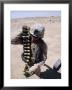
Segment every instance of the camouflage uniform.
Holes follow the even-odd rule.
[[[32,55],[31,60],[32,58],[34,62],[37,63],[42,62],[40,61],[45,61],[47,57],[47,47],[45,43],[42,39],[40,39],[38,44],[32,43],[31,45]]]
[[[40,74],[40,71],[41,71],[41,66],[44,64],[47,58],[47,46],[46,43],[42,39],[41,37],[39,37],[38,42],[37,43],[34,43],[35,42],[31,43],[31,59],[33,61],[34,64],[33,64],[33,66],[30,67],[29,70],[26,72],[31,75],[34,74],[34,73],[38,75]],[[44,34],[44,31],[42,32]],[[35,33],[34,33],[34,36],[35,36]],[[37,32],[36,35],[38,35]],[[37,29],[36,29],[37,30]],[[39,35],[40,36],[40,35]],[[43,36],[43,35],[42,35]]]
[[[32,43],[31,48],[32,52],[32,56],[31,59],[33,59],[34,63],[34,64],[29,70],[30,73],[33,72],[39,76],[41,69],[40,70],[41,67],[45,62],[47,58],[47,47],[44,41],[43,40],[39,40],[39,43],[38,44]]]
[[[21,56],[22,56],[22,60],[27,63],[26,64],[26,65],[24,69],[25,75],[27,71],[27,75],[29,73],[31,76],[32,74],[37,72],[37,75],[40,71],[40,67],[44,64],[46,59],[47,59],[47,47],[45,43],[42,39],[44,34],[44,27],[40,26],[35,26],[35,29],[34,27],[32,31],[34,32],[32,34],[31,32],[29,33],[30,28],[28,26],[24,26],[22,29],[23,31],[18,35],[17,36],[17,37],[11,40],[11,43],[14,44],[22,44],[23,46],[23,52]],[[37,43],[32,42],[27,44],[30,44],[30,50],[26,51],[28,50],[25,50],[25,46],[27,49],[29,45],[26,44],[26,42],[28,42],[26,38],[30,37],[28,36],[33,37],[33,36],[40,39],[37,40]],[[30,54],[30,57],[29,57],[31,60],[24,59],[26,58],[24,57],[28,58],[29,55],[27,54]],[[30,53],[27,53],[28,52]]]

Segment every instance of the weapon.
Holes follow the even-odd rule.
[[[61,65],[61,61],[62,60],[58,59],[53,66],[53,68],[56,72],[57,71],[60,69]]]

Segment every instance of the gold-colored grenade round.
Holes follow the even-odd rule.
[[[30,56],[30,53],[25,53],[24,51],[24,56]]]

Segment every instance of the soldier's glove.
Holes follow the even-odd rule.
[[[24,70],[24,72],[28,71],[29,69],[28,63],[27,65],[26,63]]]
[[[33,75],[34,73],[35,72],[31,72],[27,71],[23,74],[27,77],[29,77]]]

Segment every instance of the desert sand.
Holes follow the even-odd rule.
[[[46,65],[47,65],[52,68],[53,68],[54,63],[59,59],[61,59],[61,20],[60,18],[62,17],[58,16],[52,16],[48,17],[36,17],[24,18],[12,19],[11,22],[11,39],[12,39],[18,35],[22,30],[22,26],[25,25],[30,26],[30,28],[33,24],[38,23],[42,24],[45,28],[45,31],[44,38],[43,38],[46,43],[48,47],[47,58],[46,63],[45,61]],[[25,64],[22,60],[21,57],[21,55],[23,51],[23,46],[21,45],[15,45],[11,44],[11,79],[23,79],[27,78],[22,74],[25,72],[23,72]],[[33,79],[38,79],[39,77],[35,75],[34,75],[29,78]],[[43,73],[46,69],[50,69],[49,68],[44,66],[41,68],[42,70]],[[58,71],[61,73],[61,70]]]

